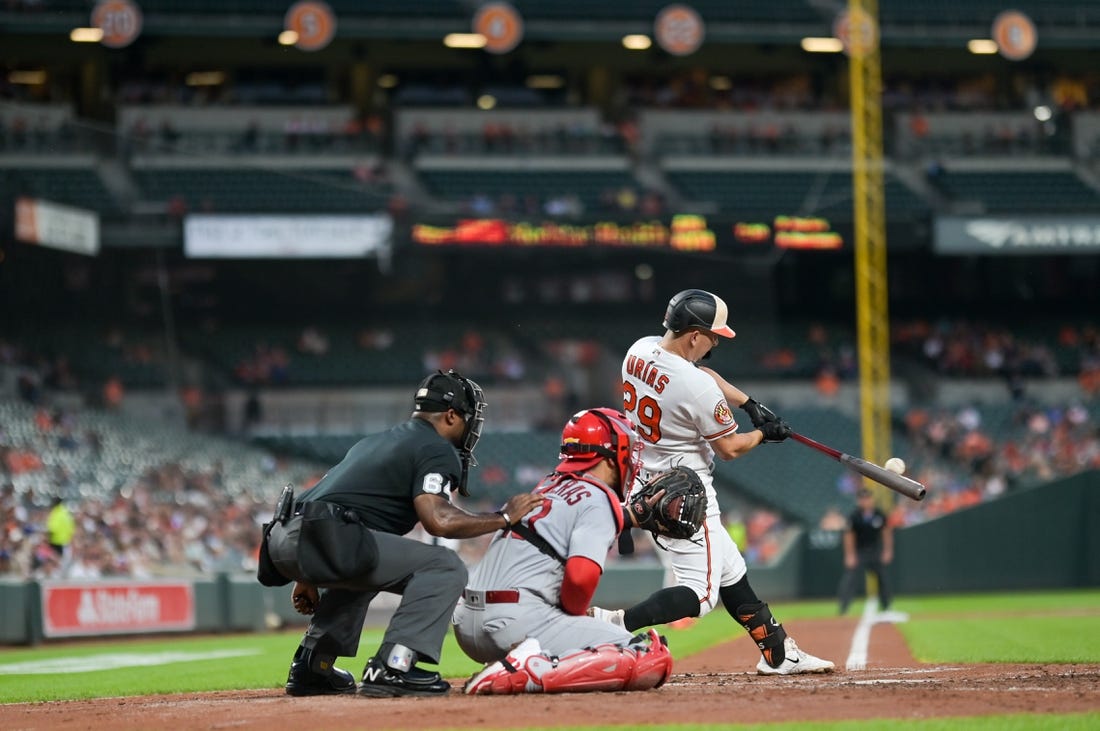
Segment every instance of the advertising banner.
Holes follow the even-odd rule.
[[[54,581],[41,582],[43,633],[46,638],[163,631],[186,631],[195,628],[195,605],[193,585],[186,581],[96,582],[77,583]]]
[[[38,199],[19,197],[15,205],[15,235],[18,240],[91,256],[98,254],[100,246],[100,229],[98,215],[91,211]]]
[[[355,258],[373,255],[389,255],[393,223],[389,214],[353,215],[230,215],[196,214],[187,216],[184,223],[184,250],[187,257],[198,258]]]
[[[934,252],[945,255],[1015,255],[1100,254],[1100,215],[1032,215],[1027,216],[941,216],[936,218],[934,230]]]

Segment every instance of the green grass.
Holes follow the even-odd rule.
[[[302,633],[297,630],[270,634],[183,638],[98,640],[37,647],[0,649],[0,703],[251,688],[280,688],[285,681],[286,671]],[[910,622],[898,625],[920,661],[942,663],[996,662],[1100,663],[1100,591],[1089,591],[911,597],[901,597],[893,608],[911,614]],[[163,652],[201,653],[218,651],[247,653],[239,656],[85,672],[26,673],[12,674],[4,669],[14,663],[31,662],[41,665],[51,660],[123,654],[146,655]],[[721,608],[683,630],[660,628],[678,659],[744,634]],[[834,600],[772,604],[772,610],[781,622],[836,615]],[[447,678],[467,677],[481,666],[465,657],[450,634],[446,637],[439,671]],[[357,657],[340,659],[340,665],[357,675],[381,642],[382,628],[365,630]],[[992,728],[1084,728],[1075,717],[1065,717],[1065,725],[988,726]],[[800,729],[869,728],[862,725],[835,725],[789,726]],[[1094,714],[1091,728],[1100,727]],[[786,726],[766,726],[773,731]],[[752,726],[728,726],[744,730]]]
[[[1100,661],[1100,594],[1095,591],[996,594],[911,598],[899,603],[898,608],[911,614],[911,621],[898,625],[916,659],[928,663],[1094,663]]]

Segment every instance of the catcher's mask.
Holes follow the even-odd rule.
[[[469,495],[466,485],[469,468],[478,465],[472,454],[482,432],[486,403],[483,391],[477,383],[450,369],[446,373],[439,371],[426,377],[418,387],[414,398],[415,410],[422,412],[442,412],[452,409],[462,416],[465,422],[465,429],[458,445],[463,470],[458,489],[463,496]]]
[[[597,408],[579,412],[571,417],[563,429],[560,456],[561,461],[555,472],[582,472],[596,465],[604,458],[611,458],[618,468],[619,478],[618,493],[620,498],[624,498],[639,468],[641,444],[637,439],[633,426],[623,413],[609,408]]]

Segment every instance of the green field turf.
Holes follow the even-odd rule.
[[[0,649],[0,703],[256,688],[281,688],[290,659],[300,638],[300,629],[259,635],[232,635],[194,638],[110,639]],[[1100,663],[1100,590],[1023,594],[992,594],[900,598],[892,609],[910,614],[911,621],[898,625],[918,659],[927,662]],[[919,722],[890,721],[892,728],[931,731],[938,729],[1070,729],[1100,728],[1100,714],[965,719],[965,724],[951,719]],[[677,657],[685,657],[742,634],[724,611],[715,611],[686,629],[661,628]],[[782,622],[836,615],[834,600],[807,602],[775,603],[772,610]],[[844,723],[702,726],[690,728],[796,730],[801,731],[881,728],[881,722],[848,722]],[[439,671],[447,678],[468,676],[480,666],[466,658],[448,634]],[[357,674],[382,640],[382,628],[366,629],[356,658],[340,660],[341,666]],[[652,726],[647,729],[674,729],[688,726]],[[110,663],[127,666],[102,669]],[[1052,621],[1061,629],[1051,633]],[[88,667],[74,665],[82,660]]]

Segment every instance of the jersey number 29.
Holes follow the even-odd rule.
[[[624,411],[628,413],[634,412],[639,435],[648,442],[655,443],[661,439],[660,423],[662,412],[659,404],[653,397],[648,395],[638,398],[634,385],[624,380],[623,385],[623,395]]]

